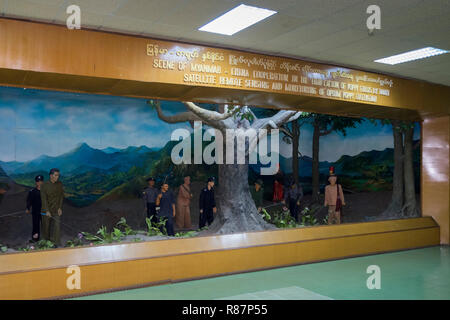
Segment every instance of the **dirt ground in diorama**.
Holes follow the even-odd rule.
[[[118,200],[105,198],[87,207],[76,207],[71,205],[66,199],[63,206],[63,213],[61,221],[61,242],[63,244],[77,236],[78,233],[82,231],[95,234],[100,227],[105,226],[110,231],[123,216],[126,220],[128,225],[136,230],[146,230],[144,203],[142,199],[135,198],[123,199]],[[25,214],[26,200],[29,188],[18,185],[14,183],[14,187],[8,191],[8,196],[3,199],[0,216],[6,215],[11,212],[16,211],[17,203],[23,203],[23,213],[6,217],[0,218],[0,243],[11,248],[21,247],[25,247],[31,238],[32,222],[31,214]],[[194,226],[198,226],[198,200],[191,203],[191,214]],[[199,198],[200,191],[204,187],[205,183],[199,182],[193,182],[191,186],[194,196],[194,200]],[[171,190],[176,194],[176,190]]]
[[[95,233],[100,227],[106,226],[110,231],[123,216],[132,228],[136,230],[146,230],[144,204],[142,200],[135,198],[115,200],[106,198],[87,207],[80,208],[71,205],[68,200],[64,202],[61,229],[61,239],[62,245],[77,236],[80,231]],[[346,206],[344,208],[344,223],[362,222],[378,218],[381,213],[388,205],[391,199],[391,191],[371,191],[373,192],[345,193]],[[22,213],[0,218],[0,243],[11,248],[18,248],[27,246],[28,242],[31,238],[31,214]],[[14,183],[8,192],[9,196],[2,201],[1,215],[6,215],[17,208],[17,203],[23,203],[24,209],[29,188]],[[199,218],[198,201],[200,192],[205,185],[205,182],[192,182],[191,187],[194,197],[191,205],[192,230],[197,230]],[[320,224],[327,215],[327,209],[323,207],[314,214]],[[269,206],[268,211],[281,210],[282,204],[272,206],[272,202],[265,200],[264,205]],[[306,194],[302,200],[301,209],[310,205],[311,195]],[[323,204],[323,194],[319,202]],[[175,231],[181,231],[175,225]],[[171,190],[176,194],[177,188]],[[221,197],[217,193],[215,197]],[[417,200],[420,201],[420,195]]]

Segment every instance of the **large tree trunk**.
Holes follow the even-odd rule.
[[[209,228],[207,233],[227,234],[231,233],[274,229],[276,227],[264,221],[262,217],[258,212],[250,193],[248,181],[248,164],[241,164],[227,165],[218,165],[219,177],[219,184],[216,194],[221,196],[216,198],[217,212],[213,223]]]
[[[293,176],[295,180],[295,182],[298,186],[299,178],[299,164],[298,166],[299,160],[298,153],[299,143],[300,131],[298,121],[293,121],[292,124],[292,164]]]
[[[250,146],[254,147],[253,143],[257,141],[253,138],[247,142],[245,148],[238,152],[244,152],[247,159],[246,164],[237,164],[236,136],[234,139],[234,164],[218,164],[219,177],[216,203],[218,211],[213,223],[204,234],[215,232],[221,234],[240,232],[274,229],[273,225],[266,223],[258,212],[250,193],[248,182],[248,154],[251,153]],[[300,115],[299,112],[283,110],[268,118],[256,119],[252,123],[244,116],[251,113],[245,106],[243,110],[236,108],[229,109],[223,105],[219,105],[219,112],[204,109],[191,102],[184,102],[189,111],[169,116],[164,114],[159,103],[155,104],[160,119],[172,123],[201,120],[211,127],[221,132],[223,139],[223,159],[226,163],[226,143],[227,137],[226,130],[231,129],[252,129],[256,130],[277,128],[288,122],[297,120]]]
[[[319,199],[319,191],[320,193],[319,184],[319,150],[320,132],[320,128],[318,124],[314,122],[313,126],[314,130],[313,129],[313,134],[312,157],[312,202],[317,202]]]
[[[393,183],[392,198],[390,203],[388,207],[381,215],[387,217],[397,216],[401,213],[403,205],[404,190],[403,167],[403,156],[404,152],[403,147],[403,135],[400,129],[400,122],[393,120],[392,124],[394,143],[394,162]]]
[[[420,210],[417,205],[416,199],[415,186],[414,176],[413,159],[413,139],[414,127],[409,127],[405,130],[404,139],[404,180],[405,198],[405,202],[402,211],[403,215],[409,217],[415,217],[420,216]]]

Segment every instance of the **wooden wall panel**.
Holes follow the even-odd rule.
[[[439,228],[432,218],[422,218],[316,227],[215,236],[186,239],[165,240],[135,244],[120,244],[101,246],[94,248],[69,248],[30,253],[7,254],[0,256],[0,299],[32,299],[84,294],[102,291],[187,280],[269,268],[392,251],[438,245],[439,241]],[[66,268],[73,264],[81,266],[81,290],[68,290],[66,286]],[[103,260],[109,257],[116,257],[111,260]]]
[[[146,97],[177,99],[188,99],[195,101],[230,103],[251,103],[258,106],[274,106],[296,108],[303,106],[305,110],[345,115],[370,116],[375,109],[380,111],[380,117],[399,118],[399,110],[403,110],[403,117],[417,120],[431,114],[435,116],[450,114],[447,103],[450,99],[450,87],[331,65],[225,49],[88,30],[70,30],[63,26],[1,18],[0,25],[0,69],[9,70],[5,78],[0,78],[0,84],[88,92],[131,95]],[[233,75],[234,79],[247,80],[266,80],[270,85],[266,88],[260,88],[249,85],[236,86],[218,81],[220,76],[227,78]],[[339,98],[325,92],[334,86],[313,83],[312,78],[319,73],[324,74],[324,80],[338,81]],[[252,72],[270,72],[289,76],[287,80],[276,80],[255,76]],[[218,66],[223,70],[217,74],[210,72],[200,72],[190,64]],[[210,83],[186,80],[186,75],[209,76],[216,75],[216,80]],[[349,85],[359,85],[376,89],[378,93],[349,89]],[[157,62],[161,60],[175,62],[175,69],[161,68]],[[246,69],[250,76],[235,75],[233,68]],[[199,56],[186,58],[177,54],[195,51]],[[307,89],[298,91],[286,89],[286,85],[302,86]],[[164,53],[149,53],[148,46],[168,51]],[[367,93],[371,94],[376,100],[356,98],[357,93],[361,97]],[[176,86],[185,88],[187,95],[180,95],[180,91],[172,91]],[[215,54],[223,59],[213,61],[205,56]],[[351,98],[342,96],[343,91],[356,94]],[[178,62],[186,64],[186,69],[180,69]],[[281,89],[276,89],[272,84],[282,84]],[[390,94],[381,94],[379,90],[387,90]],[[297,76],[299,80],[292,80],[292,76]],[[137,91],[134,86],[141,84]]]

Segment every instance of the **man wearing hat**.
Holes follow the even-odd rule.
[[[250,190],[252,197],[258,210],[258,212],[261,212],[263,205],[263,197],[264,189],[262,188],[263,184],[263,182],[261,179],[257,179],[255,183],[254,187],[251,187]]]
[[[328,180],[330,184],[325,187],[325,195],[324,206],[328,206],[328,224],[334,224],[332,223],[341,224],[341,208],[345,203],[343,191],[341,185],[337,184],[336,185],[337,177],[335,173],[334,167],[330,167],[329,172],[330,174]]]
[[[144,201],[145,209],[148,218],[152,217],[152,222],[156,223],[158,221],[156,209],[156,199],[159,193],[159,191],[154,187],[155,183],[155,179],[153,177],[149,177],[151,178],[146,179],[148,186],[143,192],[143,197]]]
[[[35,187],[29,191],[26,202],[26,214],[32,214],[32,241],[34,242],[39,241],[40,235],[41,213],[41,193],[40,195],[41,186],[45,178],[41,175],[35,176]]]
[[[288,183],[288,187],[285,191],[284,196],[282,203],[289,206],[290,213],[293,218],[298,222],[298,215],[300,208],[300,202],[303,197],[303,190],[300,184],[296,184],[294,179],[292,177]],[[288,209],[285,206],[284,209]]]
[[[214,194],[214,190],[215,178],[210,176],[207,181],[207,186],[201,191],[199,201],[199,208],[200,212],[199,223],[199,229],[203,228],[206,224],[211,225],[214,219],[214,215],[217,211],[215,201]]]

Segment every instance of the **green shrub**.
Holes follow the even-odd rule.
[[[262,216],[265,221],[274,225],[278,228],[293,228],[299,226],[311,226],[319,224],[317,220],[311,210],[307,207],[302,210],[300,217],[301,221],[299,225],[295,220],[290,214],[289,210],[283,211],[285,210],[277,210],[270,213],[265,209],[263,208],[261,212]]]
[[[192,237],[196,236],[198,232],[196,231],[190,231],[186,232],[179,232],[175,234],[175,237]]]
[[[270,220],[265,220],[268,222],[273,224],[278,228],[293,228],[297,227],[297,224],[294,218],[290,215],[290,211],[288,210],[285,211],[281,210],[277,210],[279,211],[274,211],[270,216]]]
[[[54,248],[55,246],[53,242],[48,240],[40,240],[35,244],[35,248],[38,250],[44,250]]]
[[[146,218],[146,222],[148,230],[147,232],[147,236],[153,236],[160,235],[158,236],[167,235],[167,232],[165,226],[165,222],[164,220],[160,218],[161,219],[157,222],[156,223],[152,221],[153,216],[149,217],[151,218]],[[162,228],[162,233],[161,231]]]
[[[272,221],[271,220],[271,216],[270,215],[265,208],[262,208],[261,213],[262,215],[264,220],[268,222]]]

